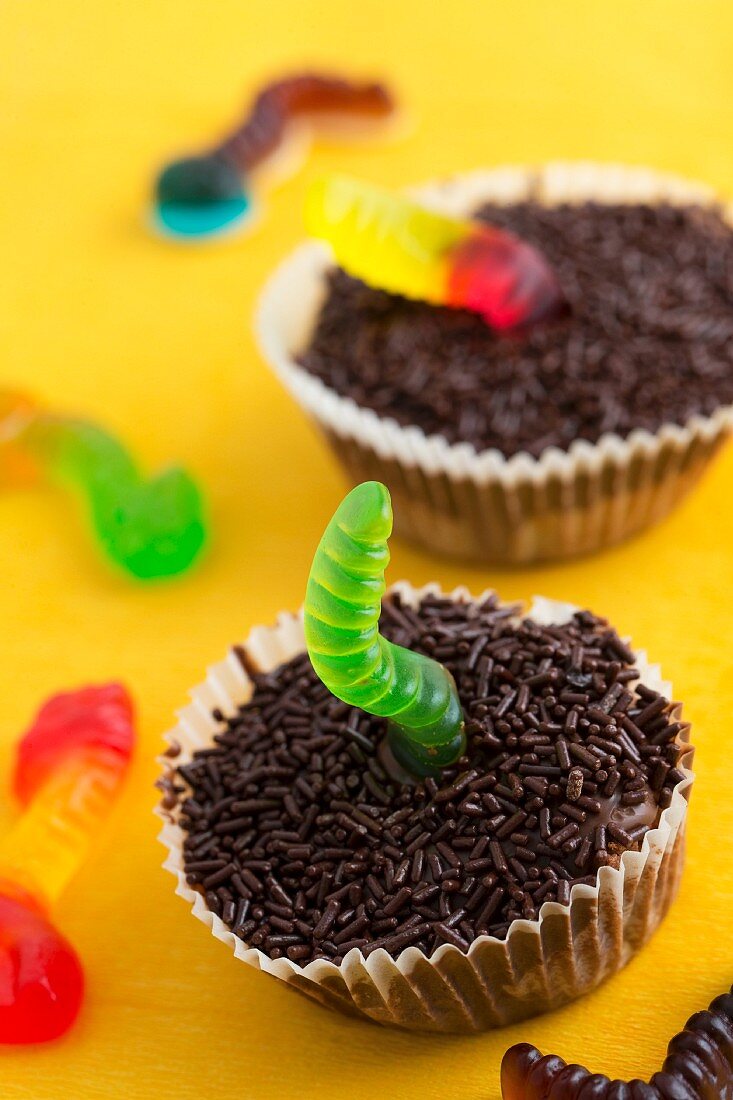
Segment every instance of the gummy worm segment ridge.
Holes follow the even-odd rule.
[[[538,1049],[528,1044],[519,1044],[508,1050],[502,1062],[501,1081],[503,1100],[733,1100],[733,990],[712,1001],[707,1011],[694,1013],[681,1032],[672,1039],[661,1071],[653,1075],[648,1083],[639,1080],[613,1081],[601,1074],[592,1074],[581,1065],[568,1065],[559,1057],[552,1055],[543,1057]]]
[[[133,703],[124,686],[112,683],[55,695],[46,701],[18,746],[12,783],[25,809],[12,828],[0,840],[0,893],[13,881],[47,905],[53,905],[86,856],[126,777],[134,744]]]
[[[389,719],[389,745],[400,764],[416,775],[432,774],[456,761],[465,749],[463,715],[453,677],[440,663],[390,642],[379,634],[380,601],[385,590],[384,573],[389,560],[388,539],[392,530],[392,511],[388,489],[379,483],[371,482],[357,486],[342,502],[327,527],[314,558],[306,592],[304,620],[307,647],[315,672],[334,695],[351,705]]]
[[[316,73],[302,73],[274,82],[263,89],[257,97],[250,113],[241,125],[214,150],[216,155],[229,158],[243,170],[249,172],[274,151],[284,138],[288,123],[301,115],[312,113],[346,112],[384,117],[394,110],[394,102],[386,87],[376,82],[355,83],[339,77]]]

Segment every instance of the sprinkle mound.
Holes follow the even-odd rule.
[[[636,427],[656,431],[666,422],[683,424],[694,414],[711,415],[719,406],[733,402],[733,231],[716,208],[589,204],[549,207],[530,201],[510,206],[484,206],[476,216],[511,231],[539,249],[557,273],[572,314],[562,323],[536,325],[520,337],[500,337],[476,315],[408,300],[371,288],[335,270],[310,345],[301,358],[302,366],[336,392],[401,424],[444,436],[450,443],[469,442],[479,451],[495,447],[507,457],[524,450],[537,457],[548,445],[566,449],[578,438],[594,442],[609,431],[625,437]]]
[[[259,673],[244,650],[240,657],[255,683],[253,696],[207,748],[176,770],[187,882],[201,890],[210,906],[239,937],[275,958],[285,956],[302,964],[321,957],[338,962],[355,946],[367,954],[381,946],[394,956],[411,944],[429,955],[443,943],[466,950],[481,933],[504,937],[514,918],[535,919],[544,901],[568,903],[574,882],[594,883],[599,866],[617,866],[624,850],[637,849],[684,777],[680,767],[688,727],[678,720],[679,707],[639,683],[633,654],[606,621],[581,611],[565,626],[541,626],[491,596],[481,604],[428,595],[415,610],[393,593],[383,601],[381,631],[392,640],[440,660],[455,677],[466,718],[468,753],[454,766],[415,786],[393,781],[382,766],[379,749],[385,734],[386,722],[336,700],[316,677],[304,653],[269,673]]]

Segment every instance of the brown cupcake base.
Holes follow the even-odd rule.
[[[573,476],[551,475],[539,483],[529,479],[510,485],[494,479],[481,483],[469,476],[459,477],[445,471],[430,472],[384,457],[359,440],[340,436],[326,427],[322,432],[353,483],[376,479],[388,485],[394,503],[396,532],[402,537],[430,551],[461,560],[504,566],[519,566],[579,556],[619,544],[669,514],[698,481],[728,434],[722,431],[707,439],[697,435],[688,440],[668,440],[652,453],[639,452],[630,461],[606,459],[598,470],[578,468]]]

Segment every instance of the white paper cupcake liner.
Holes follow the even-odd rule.
[[[184,833],[179,824],[176,799],[164,796],[156,812],[165,822],[159,838],[168,851],[164,866],[177,880],[176,892],[192,907],[193,914],[242,961],[331,1008],[386,1024],[414,1030],[471,1033],[505,1025],[559,1006],[588,992],[625,965],[655,931],[676,893],[684,862],[684,829],[693,774],[684,767],[691,762],[692,749],[680,765],[686,777],[674,790],[671,805],[661,813],[658,826],[645,835],[640,852],[624,852],[618,868],[600,868],[595,886],[574,885],[569,906],[549,901],[542,906],[537,921],[515,920],[505,940],[481,935],[465,955],[452,945],[443,945],[428,959],[421,950],[410,946],[394,960],[381,948],[366,957],[356,948],[338,965],[321,959],[302,966],[285,958],[274,960],[236,937],[207,905],[202,894],[187,884],[183,862]],[[252,685],[234,648],[224,661],[210,668],[206,680],[191,692],[192,703],[180,712],[178,725],[166,736],[177,765],[188,763],[197,750],[211,746],[214,734],[223,727],[211,714],[215,708],[231,717],[251,697]],[[274,627],[254,627],[244,645],[255,666],[267,672],[305,650],[302,617],[283,613]],[[565,622],[576,608],[537,597],[529,614],[544,623]],[[636,654],[642,682],[671,699],[671,685],[662,680],[659,667],[648,662],[644,651]],[[413,606],[427,593],[441,593],[437,584],[416,590],[404,581],[393,587]],[[160,758],[164,768],[163,785],[174,776],[171,755]],[[465,588],[449,593],[456,600],[473,599]]]
[[[608,432],[595,444],[577,440],[566,452],[550,446],[537,459],[524,451],[508,459],[495,449],[477,452],[471,444],[449,444],[446,439],[380,416],[332,390],[298,365],[297,356],[306,348],[326,292],[326,276],[333,263],[327,246],[313,241],[299,247],[273,275],[262,296],[255,324],[262,353],[291,394],[320,428],[353,482],[374,479],[384,481],[392,491],[398,533],[426,548],[454,557],[509,566],[570,557],[616,544],[666,515],[694,484],[733,425],[733,406],[722,406],[712,417],[694,416],[683,426],[668,424],[655,433],[636,429],[626,439]],[[411,190],[429,207],[455,214],[468,214],[486,201],[514,202],[530,196],[547,204],[584,201],[631,202],[714,203],[715,195],[709,188],[646,169],[587,163],[556,163],[536,169],[508,168],[477,172]]]

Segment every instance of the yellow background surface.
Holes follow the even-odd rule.
[[[26,386],[52,405],[96,416],[125,437],[152,467],[174,456],[195,471],[210,494],[215,541],[196,574],[170,584],[141,589],[107,569],[67,496],[51,489],[7,493],[0,498],[0,775],[16,738],[45,694],[86,681],[123,677],[139,703],[140,745],[132,781],[97,852],[66,896],[57,916],[89,967],[89,997],[78,1027],[65,1041],[44,1049],[0,1052],[0,1096],[7,1100],[203,1098],[449,1098],[497,1100],[499,1058],[509,1044],[526,1039],[611,1075],[646,1076],[659,1067],[669,1036],[733,979],[733,876],[728,847],[733,819],[730,778],[733,456],[729,448],[694,496],[660,527],[624,547],[572,565],[509,574],[462,568],[395,544],[391,578],[497,587],[506,598],[527,598],[536,591],[602,611],[661,663],[693,722],[698,753],[687,871],[679,901],[653,942],[624,972],[582,1003],[505,1031],[472,1039],[408,1036],[332,1016],[233,960],[174,896],[151,814],[156,751],[188,689],[248,628],[300,603],[314,543],[345,485],[325,448],[259,359],[251,334],[252,305],[269,270],[299,240],[303,182],[314,172],[339,167],[392,185],[483,165],[561,157],[615,159],[675,170],[733,192],[733,12],[730,0],[542,0],[517,2],[402,0],[126,0],[3,0],[0,12],[0,383]],[[403,142],[317,146],[302,173],[268,197],[265,220],[250,238],[189,251],[148,236],[141,217],[152,173],[161,160],[220,133],[263,79],[305,63],[382,74],[394,83],[417,125]],[[0,824],[11,819],[5,797]]]

